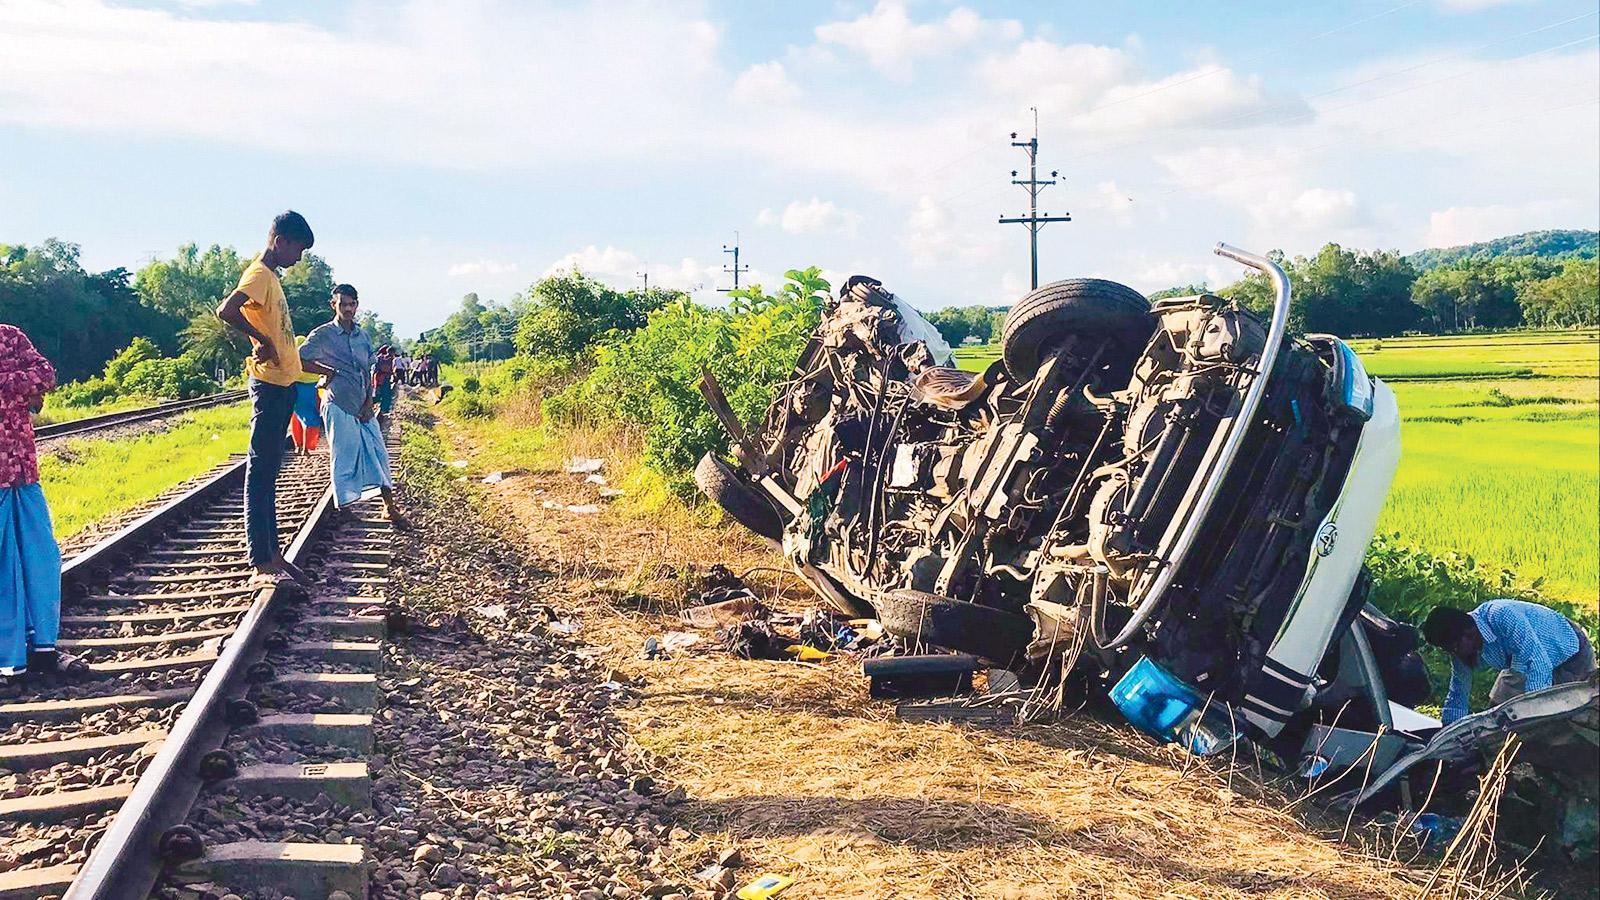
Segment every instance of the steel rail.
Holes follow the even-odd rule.
[[[1224,243],[1218,243],[1213,250],[1217,255],[1234,260],[1261,272],[1272,282],[1275,293],[1275,303],[1265,347],[1262,352],[1257,374],[1247,390],[1223,444],[1208,472],[1206,480],[1166,559],[1162,561],[1153,581],[1127,623],[1104,649],[1114,649],[1125,645],[1152,614],[1163,598],[1167,589],[1188,552],[1215,499],[1225,475],[1231,466],[1252,424],[1286,334],[1292,286],[1285,272],[1268,257],[1246,251]]]
[[[36,439],[53,439],[91,432],[112,427],[160,418],[180,412],[220,405],[244,400],[248,394],[243,390],[221,392],[202,397],[168,402],[145,407],[101,414],[65,422],[36,426],[34,430]]]
[[[219,493],[240,483],[244,477],[245,459],[241,457],[200,484],[131,522],[82,551],[63,564],[62,571],[63,590],[73,585],[99,564],[125,551],[129,546],[161,532],[171,525],[181,521],[192,506],[202,504]]]
[[[278,608],[287,598],[287,590],[273,586],[256,592],[252,603],[184,709],[148,768],[143,772],[67,892],[66,900],[110,900],[146,898],[163,866],[158,852],[161,834],[184,821],[202,785],[197,769],[201,756],[223,743],[230,728],[222,715],[224,702],[247,691],[246,669],[263,655],[262,641],[274,630],[273,619]],[[333,498],[331,486],[325,490],[291,542],[285,555],[292,563],[303,563],[314,536],[328,520]]]

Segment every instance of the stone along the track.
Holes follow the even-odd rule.
[[[173,900],[209,898],[365,898],[368,866],[364,843],[372,834],[371,791],[372,716],[385,622],[383,595],[390,552],[390,529],[375,501],[357,505],[316,547],[316,587],[287,609],[247,697],[254,713],[232,730],[223,748],[236,774],[210,782],[192,810],[188,823],[204,852],[196,858],[169,867],[155,895]]]

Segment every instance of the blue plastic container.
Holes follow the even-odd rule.
[[[1132,725],[1164,742],[1174,742],[1180,731],[1204,704],[1204,698],[1199,692],[1164,669],[1147,657],[1142,658],[1120,679],[1110,692],[1111,699]]]

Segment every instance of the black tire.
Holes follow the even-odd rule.
[[[916,590],[899,589],[882,596],[875,604],[879,621],[888,632],[909,640],[919,639],[934,646],[975,655],[994,662],[1003,667],[1018,659],[1034,635],[1034,623],[1026,616]]]
[[[782,539],[783,522],[773,504],[743,481],[736,470],[709,451],[700,461],[695,470],[694,479],[701,492],[737,522],[763,538],[776,542]]]
[[[1131,365],[1154,333],[1155,323],[1148,301],[1136,291],[1119,283],[1100,279],[1070,279],[1046,284],[1029,293],[1009,311],[1001,333],[1002,356],[1007,370],[1017,381],[1031,380],[1051,351],[1070,335],[1109,340],[1111,357],[1103,360],[1119,371],[1125,369],[1131,376]]]

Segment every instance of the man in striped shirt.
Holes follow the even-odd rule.
[[[1592,648],[1586,634],[1565,616],[1539,604],[1510,599],[1487,600],[1471,612],[1442,606],[1431,611],[1422,628],[1426,641],[1452,656],[1452,677],[1440,719],[1447,725],[1467,714],[1473,671],[1483,666],[1500,672],[1490,693],[1490,701],[1497,705],[1520,694],[1585,679],[1597,670]]]

